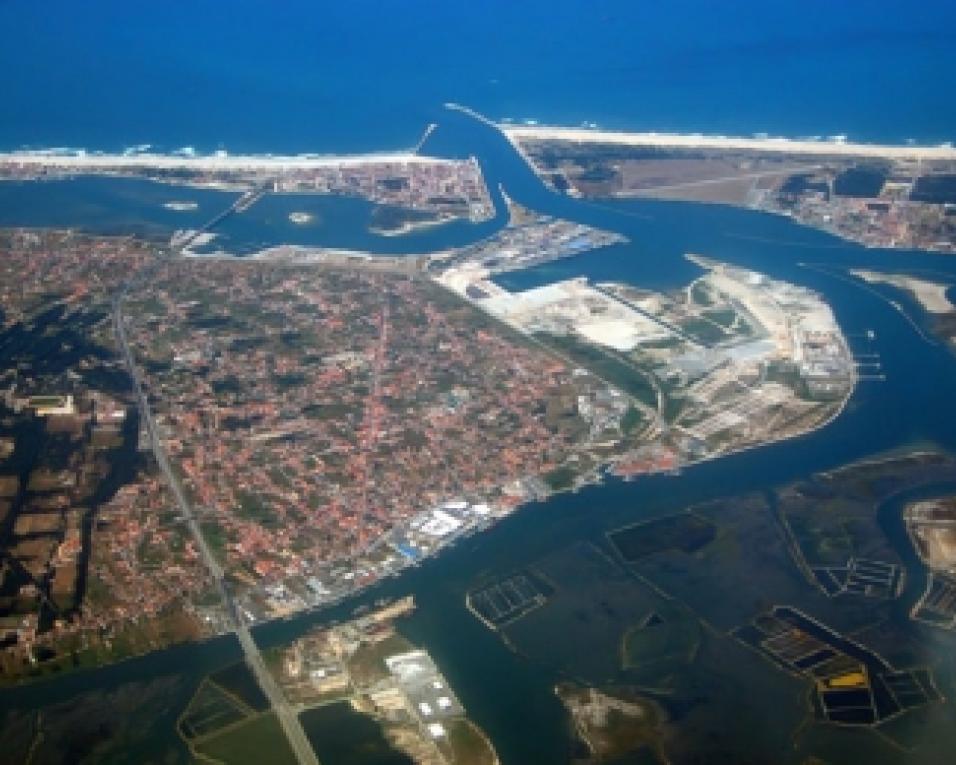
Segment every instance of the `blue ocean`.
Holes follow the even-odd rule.
[[[164,149],[194,146],[197,150],[339,152],[412,146],[427,123],[442,120],[441,104],[451,99],[496,117],[576,125],[586,120],[607,128],[800,136],[843,135],[860,140],[941,142],[956,139],[956,107],[950,79],[956,68],[956,4],[940,0],[903,4],[890,0],[777,2],[689,0],[661,3],[638,0],[481,0],[473,3],[430,0],[352,0],[348,2],[220,0],[154,3],[4,0],[0,2],[0,148],[77,146],[111,151],[148,143]]]

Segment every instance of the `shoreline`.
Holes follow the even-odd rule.
[[[895,273],[879,272],[866,269],[851,269],[850,274],[868,284],[881,284],[893,287],[906,293],[917,302],[924,311],[932,315],[941,316],[956,312],[956,306],[948,299],[947,294],[952,285],[944,282],[935,282],[917,277],[904,273]]]
[[[731,150],[818,156],[835,156],[922,160],[943,160],[956,161],[956,147],[946,144],[934,146],[922,145],[897,145],[848,142],[844,140],[815,140],[778,137],[755,138],[718,135],[613,131],[555,126],[519,126],[493,123],[513,146],[524,140],[552,140],[579,143],[612,144],[667,149],[698,149]]]
[[[829,159],[867,159],[876,160],[956,162],[956,147],[948,142],[937,145],[885,144],[850,142],[839,136],[828,139],[794,139],[782,137],[740,137],[717,135],[619,131],[531,124],[521,125],[495,121],[462,104],[447,101],[444,108],[462,114],[496,131],[505,139],[535,177],[551,191],[578,200],[613,199],[723,205],[781,216],[809,229],[824,232],[840,240],[871,249],[917,250],[939,254],[952,254],[954,250],[944,243],[923,243],[919,246],[909,246],[895,241],[875,242],[843,230],[827,221],[821,223],[805,220],[788,211],[758,204],[713,200],[670,199],[665,195],[658,195],[651,189],[629,194],[613,193],[605,197],[583,194],[573,185],[558,190],[548,179],[550,173],[535,162],[526,150],[523,139],[564,141],[570,143],[586,143],[681,151],[708,150],[717,152],[740,151],[756,154],[801,155],[806,158]]]
[[[301,154],[297,155],[243,154],[230,155],[225,153],[202,155],[144,153],[132,155],[82,152],[64,153],[37,151],[0,152],[0,166],[27,168],[55,168],[75,171],[88,170],[132,169],[149,170],[186,170],[212,172],[223,171],[278,171],[301,170],[335,167],[352,167],[374,164],[455,164],[457,160],[421,155],[408,151],[335,155]]]
[[[414,221],[408,221],[395,228],[382,228],[374,225],[369,227],[368,231],[373,234],[384,237],[402,237],[417,232],[439,227],[455,221],[454,217],[440,218],[430,219],[432,220]],[[476,221],[466,221],[474,223]]]

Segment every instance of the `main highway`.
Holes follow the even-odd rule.
[[[160,260],[132,276],[114,297],[112,305],[113,326],[118,347],[131,377],[138,410],[157,464],[163,475],[183,518],[196,544],[202,560],[215,584],[226,610],[227,622],[240,643],[246,662],[274,712],[299,765],[318,765],[318,760],[295,711],[289,704],[274,677],[266,666],[250,631],[240,613],[224,576],[223,569],[207,542],[188,498],[170,464],[161,434],[149,404],[149,399],[129,345],[123,313],[123,303],[131,287],[148,279],[159,269],[162,259],[176,257],[184,244],[158,256]],[[246,194],[228,210],[234,211]]]

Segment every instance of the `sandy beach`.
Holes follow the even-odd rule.
[[[747,151],[824,156],[868,157],[901,160],[956,160],[956,148],[947,145],[933,146],[887,145],[856,143],[834,140],[818,140],[779,138],[775,137],[755,138],[693,134],[637,133],[550,126],[520,126],[499,124],[498,127],[511,143],[516,145],[523,140],[558,140],[582,143],[615,144],[639,147],[686,149],[741,150]]]
[[[68,171],[106,171],[123,169],[188,170],[201,172],[236,171],[287,171],[383,164],[451,164],[454,160],[424,156],[409,152],[375,153],[352,155],[234,155],[219,153],[208,155],[143,153],[131,154],[32,152],[0,152],[0,165],[15,166],[22,168],[50,168]]]
[[[886,284],[905,291],[912,295],[927,312],[935,314],[946,314],[956,310],[956,306],[948,298],[946,294],[951,285],[933,282],[913,277],[903,274],[888,274],[864,270],[851,270],[851,274],[870,284]]]

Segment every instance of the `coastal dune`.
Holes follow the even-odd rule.
[[[286,171],[336,167],[352,167],[374,164],[454,164],[455,160],[418,155],[411,152],[376,153],[350,155],[234,155],[219,153],[208,155],[141,153],[134,154],[35,152],[15,151],[0,154],[0,165],[15,166],[22,168],[60,168],[70,170],[154,169],[161,170],[189,170],[203,172],[234,171]]]
[[[886,284],[910,293],[915,300],[928,312],[934,314],[946,314],[956,311],[956,306],[949,300],[947,293],[950,288],[950,283],[939,283],[903,274],[890,274],[860,269],[850,270],[851,274],[871,284]]]
[[[773,137],[755,138],[694,134],[681,134],[646,132],[623,132],[578,128],[543,126],[519,126],[498,124],[499,128],[512,144],[518,146],[522,140],[555,140],[579,143],[610,144],[668,149],[699,149],[730,150],[825,156],[867,157],[900,160],[956,160],[956,148],[947,144],[937,146],[887,145],[847,142],[843,140],[826,140],[794,139]]]

